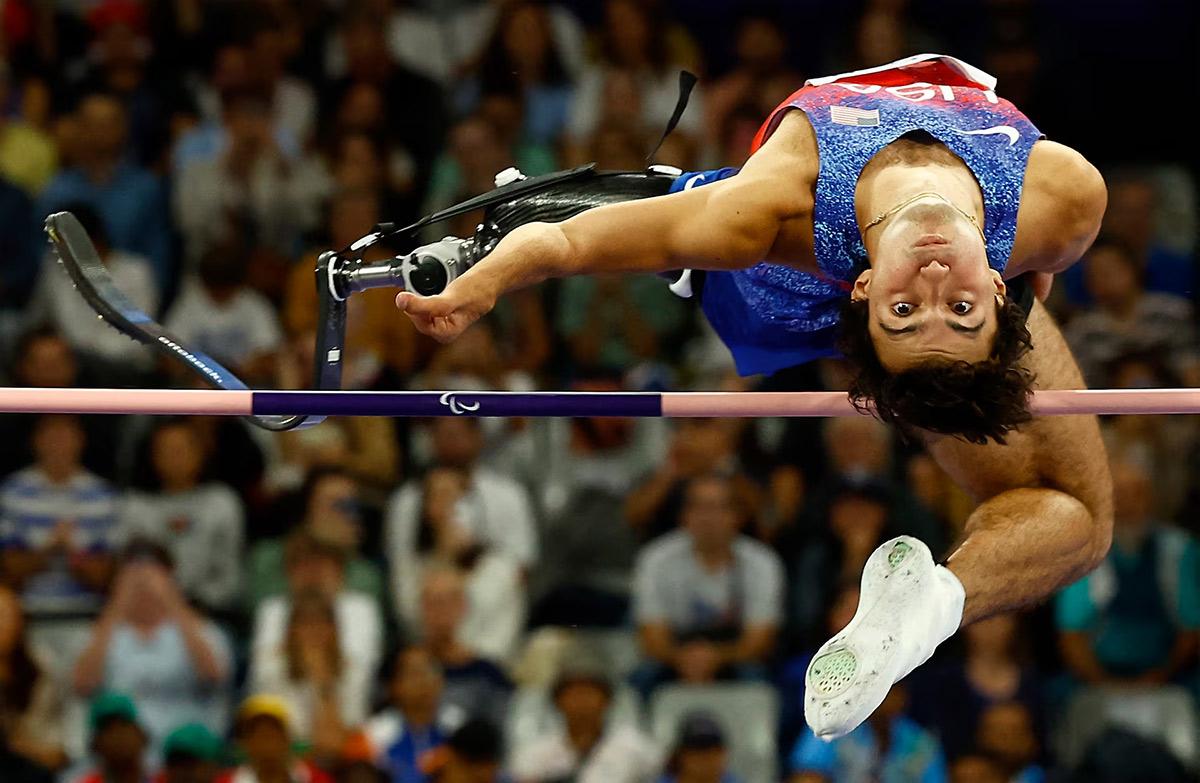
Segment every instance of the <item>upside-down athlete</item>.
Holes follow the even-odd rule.
[[[768,372],[841,349],[858,370],[850,394],[925,443],[940,465],[979,501],[961,541],[942,566],[918,540],[904,537],[883,544],[865,564],[860,605],[850,625],[819,649],[807,673],[805,714],[816,735],[829,739],[849,733],[879,705],[892,685],[922,663],[963,624],[1040,600],[1091,570],[1105,556],[1111,536],[1111,485],[1097,420],[1087,415],[1030,419],[1027,396],[1032,389],[1083,388],[1082,376],[1050,316],[1032,293],[1044,296],[1053,274],[1075,263],[1095,237],[1107,201],[1104,184],[1096,169],[1074,150],[1045,139],[1016,107],[994,94],[994,78],[952,57],[921,55],[874,69],[810,81],[769,116],[741,170],[683,174],[668,195],[596,207],[559,223],[531,222],[508,233],[490,254],[434,297],[400,293],[396,301],[423,333],[449,341],[490,309],[503,293],[555,277],[594,273],[705,270],[692,278],[703,309],[745,373]]]

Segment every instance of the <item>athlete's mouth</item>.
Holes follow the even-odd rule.
[[[922,236],[914,243],[914,247],[922,247],[942,245],[948,245],[949,243],[942,234],[927,234]]]

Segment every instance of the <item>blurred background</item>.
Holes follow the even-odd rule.
[[[314,429],[271,437],[236,420],[4,415],[0,427],[0,775],[7,781],[346,783],[913,781],[1172,781],[1193,779],[1200,762],[1197,650],[1200,639],[1200,442],[1195,417],[1129,417],[1104,421],[1116,486],[1116,544],[1101,569],[1042,605],[966,629],[893,693],[865,728],[831,746],[815,741],[802,722],[803,673],[811,651],[854,613],[860,567],[877,543],[904,532],[947,552],[972,505],[922,452],[871,420],[332,420]],[[1079,149],[1104,171],[1111,191],[1102,236],[1083,261],[1057,280],[1051,303],[1093,387],[1200,386],[1200,344],[1195,314],[1197,5],[1189,0],[916,0],[736,2],[732,0],[361,0],[3,0],[0,18],[0,356],[7,386],[177,386],[191,381],[97,321],[53,262],[39,228],[47,212],[70,208],[85,224],[122,289],[172,330],[260,386],[304,387],[309,376],[316,316],[311,268],[319,250],[343,247],[383,220],[402,222],[490,189],[495,173],[514,164],[530,176],[595,160],[602,169],[640,169],[674,106],[680,68],[702,77],[685,115],[655,160],[688,169],[741,165],[758,124],[804,80],[935,50],[982,66],[1049,137]],[[844,389],[844,369],[833,361],[743,380],[694,307],[653,278],[598,277],[560,281],[514,295],[451,346],[420,339],[381,290],[350,301],[347,389]],[[476,214],[431,233],[470,236]]]

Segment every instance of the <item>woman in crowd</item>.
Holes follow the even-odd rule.
[[[23,613],[17,595],[7,587],[0,585],[0,735],[10,752],[37,766],[57,771],[68,763],[62,744],[63,702],[58,688],[41,666],[27,636]]]

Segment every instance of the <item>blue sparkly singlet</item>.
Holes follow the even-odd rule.
[[[816,134],[820,161],[814,213],[814,249],[821,277],[781,265],[762,263],[745,270],[706,272],[700,300],[705,315],[732,353],[740,374],[770,373],[822,357],[835,356],[839,307],[858,273],[868,261],[855,216],[854,193],[862,169],[876,153],[909,132],[924,131],[945,145],[972,170],[981,188],[985,210],[985,232],[989,265],[1003,274],[1014,243],[1021,190],[1030,150],[1043,135],[1016,107],[994,94],[995,79],[961,61],[938,55],[921,55],[876,69],[810,81],[775,110],[759,132],[752,149],[757,149],[790,109],[804,110]],[[703,185],[736,174],[734,169],[686,173],[675,181],[672,191]]]

